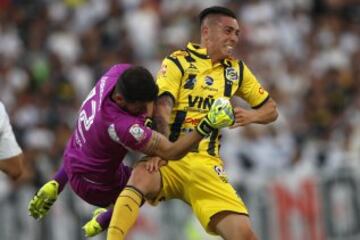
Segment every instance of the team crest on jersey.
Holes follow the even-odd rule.
[[[227,80],[235,81],[238,80],[238,74],[234,68],[232,67],[227,67],[225,70],[225,76]]]
[[[212,77],[208,76],[206,76],[205,79],[205,84],[209,86],[211,86],[213,84],[214,80]]]
[[[130,128],[129,132],[136,140],[138,142],[142,141],[146,136],[146,134],[143,129],[138,125],[140,124],[133,124]]]
[[[120,141],[120,140],[117,134],[115,129],[115,125],[114,124],[110,124],[110,126],[108,128],[108,133],[109,135],[112,140],[119,143]]]
[[[217,174],[224,183],[228,183],[228,177],[223,168],[224,167],[218,166],[214,166],[214,169]]]

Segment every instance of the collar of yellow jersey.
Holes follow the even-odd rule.
[[[201,48],[199,44],[189,42],[187,45],[186,49],[193,54],[198,57],[202,59],[210,59],[210,58],[207,54],[207,49],[205,48]],[[233,58],[229,57],[222,60],[221,59],[221,64],[225,65],[226,66],[228,65],[227,62],[233,60]]]
[[[197,44],[189,42],[187,45],[187,50],[196,56],[203,59],[210,59],[208,55],[207,54],[207,49],[205,48],[201,48],[199,44]]]

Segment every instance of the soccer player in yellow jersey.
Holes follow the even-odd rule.
[[[235,116],[235,122],[234,127],[243,126],[253,123],[266,124],[274,121],[277,117],[276,103],[270,98],[269,94],[260,84],[244,62],[234,58],[232,54],[238,42],[240,33],[236,15],[229,9],[215,6],[205,9],[200,13],[201,39],[200,45],[189,43],[185,50],[176,51],[164,59],[157,80],[160,90],[155,113],[155,120],[159,131],[167,135],[171,141],[175,141],[180,135],[193,130],[202,117],[206,115],[215,98],[224,97],[229,99],[235,96],[240,97],[250,104],[253,109],[234,108]],[[178,161],[169,161],[167,165],[160,168],[160,172],[147,173],[147,168],[141,165],[135,169],[128,183],[131,187],[130,191],[123,191],[117,200],[108,233],[108,240],[123,239],[130,227],[134,223],[138,213],[138,209],[144,197],[150,201],[163,200],[178,198],[189,204],[205,230],[209,233],[218,235],[227,240],[255,240],[256,236],[252,230],[247,208],[232,186],[228,182],[219,153],[219,143],[220,135],[219,131],[213,131],[210,135],[202,140],[198,146],[194,146],[193,151]],[[132,202],[130,210],[128,202]]]

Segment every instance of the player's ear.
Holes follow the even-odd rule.
[[[125,100],[123,96],[119,93],[115,93],[113,98],[116,103],[121,105],[123,104]]]
[[[203,37],[207,37],[209,31],[209,27],[207,25],[203,24],[201,27],[201,36]]]

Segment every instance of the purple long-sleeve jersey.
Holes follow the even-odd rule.
[[[83,103],[79,111],[78,119],[73,133],[66,147],[64,155],[64,168],[68,175],[76,174],[81,175],[90,181],[106,185],[110,185],[115,182],[123,181],[122,171],[127,171],[122,162],[122,161],[129,149],[136,151],[142,148],[149,140],[152,133],[151,129],[144,125],[145,119],[144,115],[138,116],[134,116],[123,110],[111,99],[111,95],[119,77],[125,70],[132,65],[120,64],[114,66],[106,73],[102,77],[97,83]]]

